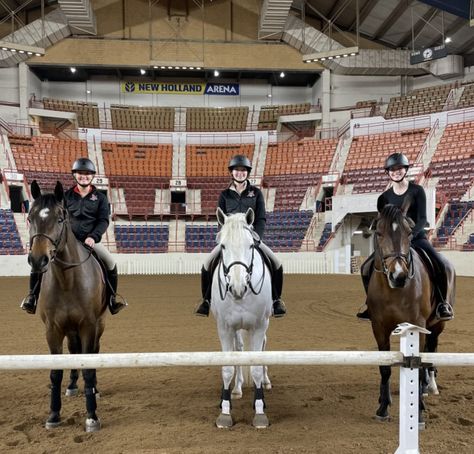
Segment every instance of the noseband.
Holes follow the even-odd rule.
[[[47,239],[53,246],[51,257],[51,263],[58,263],[65,266],[65,269],[72,268],[81,265],[89,259],[92,253],[92,249],[89,249],[87,257],[83,260],[79,262],[67,262],[60,259],[57,255],[58,251],[59,253],[64,234],[67,242],[67,230],[66,226],[69,225],[68,219],[68,215],[67,210],[63,207],[59,205],[61,209],[62,213],[62,217],[59,217],[57,223],[61,225],[61,229],[60,233],[56,239],[54,239],[50,236],[44,233],[37,233],[31,236],[29,245],[30,251],[34,240],[38,237],[43,237]]]
[[[254,287],[251,280],[252,279],[254,259],[255,257],[255,243],[250,246],[252,252],[250,264],[248,265],[241,261],[235,261],[231,262],[227,267],[225,263],[223,257],[222,257],[220,265],[223,271],[225,281],[225,287],[221,280],[218,276],[219,290],[220,296],[222,301],[224,299],[229,289],[229,278],[228,278],[230,271],[233,266],[240,265],[244,267],[246,271],[247,275],[247,284],[250,289],[254,295],[258,295],[262,290],[263,285],[265,276],[265,266],[263,266],[263,270],[262,275],[260,279],[257,283],[257,287],[259,284],[260,286],[257,292]],[[222,251],[222,245],[221,248]]]

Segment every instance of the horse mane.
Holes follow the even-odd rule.
[[[247,226],[246,217],[245,213],[236,213],[227,217],[226,221],[222,228],[220,232],[220,239],[223,240],[225,239],[235,244],[240,244],[243,237],[245,230],[243,227]]]
[[[396,222],[396,223],[400,224],[404,221],[405,217],[402,211],[399,207],[396,206],[391,204],[386,204],[380,213],[380,217],[390,223]]]

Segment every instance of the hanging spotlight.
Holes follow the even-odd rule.
[[[280,78],[284,78],[285,77],[285,73],[282,71],[280,74]]]
[[[140,73],[141,75],[145,75],[146,74],[146,70],[142,68],[141,70],[140,68]]]
[[[74,67],[70,67],[71,74],[72,72],[73,74],[76,73],[76,68]]]
[[[447,44],[451,42],[452,42],[452,38],[450,37],[446,37],[445,42]]]
[[[217,77],[221,74],[220,73],[218,70],[214,70],[214,76]]]

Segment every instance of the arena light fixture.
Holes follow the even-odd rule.
[[[4,51],[8,51],[14,53],[26,54],[29,56],[45,56],[45,49],[39,47],[16,43],[8,42],[4,41],[0,41],[0,49]]]
[[[195,70],[193,69],[199,70],[204,67],[204,61],[168,61],[154,60],[150,60],[150,65],[156,69],[158,68],[163,69],[189,70]]]
[[[76,68],[74,67],[70,67],[71,74],[72,72],[73,74],[76,73]]]
[[[359,49],[358,45],[353,47],[347,47],[325,51],[309,54],[305,54],[302,58],[305,63],[309,63],[314,62],[330,60],[352,56],[359,54]]]

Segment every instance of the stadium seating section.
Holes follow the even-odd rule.
[[[10,209],[0,209],[0,255],[16,255],[25,253],[12,212]]]
[[[414,116],[438,112],[443,110],[449,95],[451,89],[455,88],[455,84],[446,84],[446,85],[430,87],[414,90],[406,96],[391,97],[385,116],[386,119]]]
[[[459,108],[464,108],[474,106],[474,84],[469,84],[467,85],[466,85],[456,107]]]
[[[71,174],[71,168],[72,164],[77,158],[88,155],[87,148],[87,143],[84,141],[68,139],[62,139],[46,136],[36,136],[32,137],[22,136],[9,136],[9,140],[18,171],[22,172],[25,176],[28,183],[37,180],[40,185],[49,190],[53,188],[57,181],[61,181],[64,187],[72,185],[73,181]]]
[[[216,245],[216,237],[218,230],[217,225],[186,225],[185,238],[186,239],[185,248],[187,252],[210,252]]]
[[[450,237],[474,207],[474,202],[470,201],[471,202],[459,202],[450,204],[449,208],[446,214],[442,224],[437,231],[437,235],[433,243],[438,247],[442,247],[446,245]]]
[[[387,180],[383,169],[385,160],[388,155],[395,152],[402,152],[406,154],[410,162],[414,162],[419,154],[430,130],[428,128],[360,136],[354,136],[345,165],[343,175],[343,181],[347,184],[353,184],[353,193],[378,192],[383,190],[387,184]]]
[[[158,253],[167,252],[168,248],[169,232],[168,226],[144,225],[115,225],[114,230],[117,248],[117,252],[122,253]]]
[[[307,231],[313,215],[313,211],[276,211],[267,213],[267,220],[264,241],[272,250],[283,252],[297,251],[301,248],[304,237]]]
[[[78,126],[84,128],[100,128],[99,119],[99,112],[97,103],[90,103],[79,101],[60,100],[45,98],[43,98],[43,103],[44,109],[57,111],[74,112],[77,116]]]
[[[258,130],[272,130],[276,129],[277,125],[278,119],[281,115],[287,115],[302,114],[309,113],[311,106],[308,102],[304,104],[278,105],[270,106],[262,106],[260,109],[258,123]]]
[[[210,131],[242,131],[246,130],[249,107],[223,108],[211,108],[191,107],[186,109],[186,131],[199,131],[203,132]]]
[[[143,107],[112,104],[110,110],[111,114],[112,128],[119,130],[145,130],[174,131],[175,109],[171,107]]]

